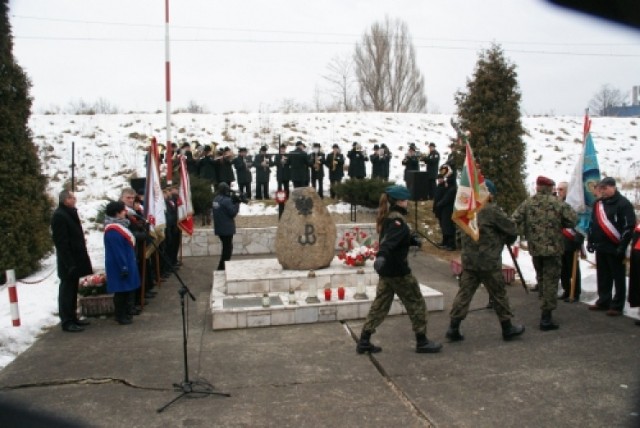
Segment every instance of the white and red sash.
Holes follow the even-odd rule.
[[[562,231],[563,235],[568,239],[572,241],[574,241],[577,233],[573,228],[563,228]]]
[[[640,251],[640,239],[637,239],[637,240],[633,248],[635,250],[636,250]],[[640,233],[640,223],[638,223],[635,228],[634,232],[636,233]]]
[[[609,220],[606,215],[602,201],[597,201],[595,208],[596,220],[603,231],[608,238],[615,244],[619,244],[620,242],[621,236],[619,232],[615,227]]]
[[[134,248],[136,241],[133,235],[130,230],[119,224],[115,223],[110,223],[105,228],[105,233],[111,230],[113,230],[117,232],[125,238],[130,245]]]

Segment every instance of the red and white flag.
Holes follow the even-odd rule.
[[[179,196],[177,204],[178,214],[178,227],[184,232],[191,236],[193,235],[194,226],[193,215],[194,214],[191,195],[190,182],[188,171],[186,165],[185,156],[180,155],[180,177]]]
[[[159,153],[156,138],[152,136],[147,165],[146,184],[144,205],[145,211],[145,216],[149,223],[149,232],[153,239],[156,246],[164,239],[164,231],[166,227],[166,214],[165,216],[166,207],[163,193],[161,187],[159,168]],[[146,257],[148,257],[155,249],[154,244],[147,247]]]

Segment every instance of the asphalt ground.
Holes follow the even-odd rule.
[[[441,354],[417,354],[408,316],[388,317],[372,338],[384,351],[373,356],[356,354],[354,345],[364,320],[212,332],[208,303],[216,257],[186,257],[178,274],[197,300],[185,299],[187,335],[187,371],[185,365],[179,282],[176,276],[163,283],[158,294],[130,326],[120,326],[112,318],[94,318],[83,333],[65,333],[57,326],[44,333],[35,344],[0,372],[0,426],[179,427],[243,426],[314,427],[403,427],[426,426],[449,427],[640,427],[640,328],[628,317],[611,317],[587,310],[584,304],[559,302],[553,318],[561,325],[558,331],[543,332],[538,329],[540,311],[536,293],[526,294],[519,285],[507,287],[516,321],[527,326],[523,337],[510,342],[503,341],[495,312],[485,309],[488,294],[480,288],[472,304],[472,310],[460,328],[466,340],[448,344],[444,337],[449,321],[448,312],[458,287],[446,261],[420,252],[409,259],[417,279],[445,294],[445,311],[429,313],[428,338],[445,343]],[[231,397],[200,393],[208,388]],[[157,410],[188,391],[163,411]]]

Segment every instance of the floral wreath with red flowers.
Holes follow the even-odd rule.
[[[345,231],[343,236],[338,243],[339,250],[338,259],[343,261],[343,263],[349,266],[364,266],[367,260],[374,260],[379,247],[378,241],[374,241],[371,236],[356,226],[354,229]]]

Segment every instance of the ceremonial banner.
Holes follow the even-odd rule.
[[[152,137],[149,153],[149,158],[147,163],[146,184],[144,205],[145,209],[145,216],[149,224],[149,231],[150,235],[153,239],[153,244],[147,246],[146,257],[151,255],[158,244],[164,240],[164,230],[166,226],[166,218],[165,214],[166,208],[163,194],[160,183],[159,164],[159,153],[156,138]]]
[[[590,118],[585,114],[584,138],[583,150],[577,162],[568,187],[566,202],[575,210],[578,215],[578,221],[576,229],[584,235],[586,235],[590,225],[592,211],[596,200],[595,188],[601,177],[594,143],[590,131]]]
[[[471,148],[467,142],[465,159],[456,195],[452,220],[466,233],[476,241],[479,239],[479,229],[477,223],[477,213],[482,207],[486,201],[488,193],[483,187],[484,180],[482,176],[478,171]]]
[[[193,235],[194,226],[193,215],[194,214],[191,195],[189,174],[186,165],[186,157],[181,155],[180,158],[180,179],[179,196],[177,204],[178,206],[178,227],[184,232],[191,236]]]

